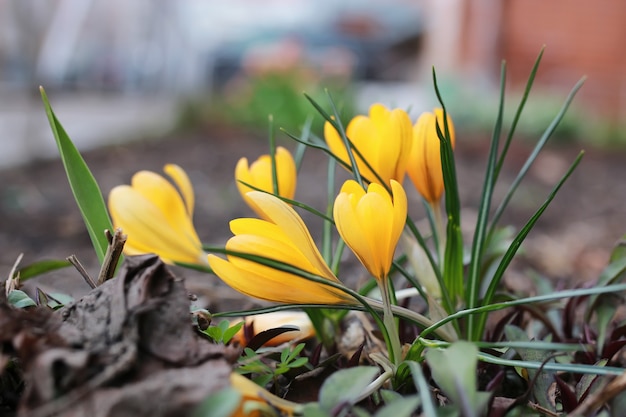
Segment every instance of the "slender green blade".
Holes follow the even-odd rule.
[[[408,366],[412,374],[414,383],[420,397],[422,405],[422,415],[429,417],[435,417],[439,414],[436,411],[436,407],[431,395],[431,390],[421,368],[420,364],[414,361],[405,362]]]
[[[504,96],[506,77],[506,65],[503,61],[501,69],[500,100],[497,118],[495,123],[483,186],[480,205],[477,219],[471,251],[471,259],[468,273],[466,293],[466,306],[469,308],[477,307],[479,300],[479,293],[481,285],[481,271],[483,251],[486,243],[488,220],[494,188],[494,178],[501,130],[502,126],[504,103]],[[468,336],[474,340],[476,336],[476,317],[469,316],[467,326]]]
[[[449,322],[480,313],[496,311],[520,305],[531,305],[531,304],[548,302],[575,297],[585,297],[597,294],[617,293],[626,291],[626,284],[616,284],[607,286],[561,291],[554,293],[512,300],[490,304],[483,304],[482,306],[458,311],[440,320],[422,331],[419,337],[424,338]]]
[[[441,291],[448,293],[451,304],[447,309],[450,314],[458,298],[462,296],[464,279],[463,274],[463,240],[460,223],[460,200],[457,181],[455,163],[447,117],[447,111],[439,90],[435,72],[433,68],[433,79],[435,91],[443,111],[443,128],[437,123],[436,127],[438,136],[440,140],[440,150],[445,192],[445,206],[447,218],[446,244],[444,258],[443,278],[444,284]]]
[[[533,150],[518,173],[515,179],[511,185],[502,201],[496,209],[492,218],[489,235],[491,236],[500,218],[521,182],[545,145],[554,132],[565,115],[578,90],[581,88],[585,80],[584,76],[572,89],[569,94],[560,110],[535,146]]]
[[[483,299],[483,304],[489,304],[494,296],[497,288],[507,268],[524,240],[533,227],[552,201],[562,186],[569,177],[580,162],[585,152],[581,152],[561,179],[554,188],[546,200],[542,205],[534,214],[524,226],[517,235],[505,253],[493,276]],[[479,322],[475,330],[474,337],[480,338],[486,322],[486,314],[478,317]]]
[[[78,150],[72,142],[54,113],[44,90],[40,88],[41,95],[53,134],[55,138],[73,195],[80,210],[99,261],[102,263],[108,246],[105,230],[114,230],[100,189],[95,179]]]
[[[521,101],[517,109],[508,134],[499,157],[498,160],[494,175],[494,185],[497,180],[507,154],[518,123],[532,88],[537,71],[542,58],[545,47],[542,47],[529,76]]]
[[[66,260],[52,259],[47,260],[42,260],[25,266],[20,268],[17,272],[19,275],[20,281],[24,281],[33,277],[55,270],[71,266],[70,262]]]

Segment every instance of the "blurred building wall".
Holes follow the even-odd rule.
[[[435,65],[440,72],[452,73],[473,84],[497,87],[499,81],[500,63],[503,58],[507,61],[507,79],[509,88],[521,89],[525,84],[533,64],[542,46],[547,47],[534,85],[564,96],[584,74],[588,77],[575,102],[615,121],[626,118],[626,2],[609,0],[422,0],[429,15],[425,55],[420,58],[424,65]]]
[[[547,46],[537,81],[543,85],[560,90],[569,89],[583,74],[588,77],[578,99],[582,102],[612,118],[626,117],[626,2],[606,0],[587,1],[583,0],[553,0],[549,1],[533,0],[505,1],[502,13],[502,40],[500,48],[503,57],[508,61],[511,81],[518,85],[524,83],[529,71],[529,66],[542,44]]]

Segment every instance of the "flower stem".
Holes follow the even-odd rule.
[[[391,362],[396,366],[402,361],[401,346],[397,327],[392,310],[391,296],[389,292],[388,277],[385,277],[379,281],[379,287],[381,292],[383,304],[383,322],[389,336],[389,342],[390,346],[387,347],[389,352]]]

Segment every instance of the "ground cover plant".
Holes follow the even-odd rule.
[[[276,144],[274,127],[270,127],[268,154],[251,163],[243,157],[234,168],[238,189],[255,216],[230,220],[232,237],[221,247],[203,245],[193,225],[194,189],[182,166],[165,165],[165,175],[140,170],[127,185],[116,186],[105,199],[91,173],[56,117],[42,89],[42,96],[70,183],[102,267],[98,278],[82,273],[94,290],[79,301],[41,291],[31,296],[19,289],[20,280],[72,263],[81,268],[76,259],[13,268],[5,282],[6,299],[1,299],[2,406],[26,415],[111,415],[121,412],[150,415],[191,414],[201,416],[267,415],[342,416],[410,416],[621,415],[625,381],[621,351],[626,341],[619,311],[626,260],[624,246],[618,246],[597,282],[580,288],[556,289],[544,281],[535,295],[507,293],[500,283],[522,243],[583,156],[581,152],[524,226],[513,232],[499,222],[517,188],[557,126],[582,82],[576,85],[501,200],[493,201],[495,188],[541,59],[540,53],[510,127],[503,127],[505,64],[502,68],[501,97],[488,156],[477,219],[471,237],[461,232],[461,209],[454,160],[454,146],[462,146],[433,74],[434,90],[442,107],[425,112],[414,123],[405,111],[372,104],[369,113],[345,121],[330,92],[325,102],[305,97],[325,120],[323,138],[313,134],[306,123],[302,132],[284,131],[293,140],[294,152]],[[175,264],[205,271],[246,295],[269,302],[265,307],[243,311],[208,311],[195,303],[165,264]],[[308,151],[328,154],[327,198],[326,202],[294,201],[300,162]],[[418,192],[428,215],[423,223],[411,218],[407,193]],[[321,240],[316,243],[300,213],[316,215],[322,222]],[[368,274],[369,279],[354,286],[346,284],[352,274]],[[350,178],[336,188],[337,176],[348,171]],[[361,267],[345,267],[352,258]]]

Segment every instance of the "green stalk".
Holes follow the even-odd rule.
[[[402,357],[402,353],[401,348],[397,326],[392,310],[392,305],[393,305],[389,289],[388,277],[385,277],[379,281],[379,288],[381,292],[383,305],[383,323],[389,335],[389,341],[387,348],[390,357],[390,361],[397,367],[401,361]]]
[[[270,153],[272,176],[272,186],[273,194],[277,196],[280,195],[279,191],[277,171],[276,160],[276,142],[274,133],[273,122],[273,116],[269,115],[268,119],[269,123],[269,133],[268,131],[269,139]]]

